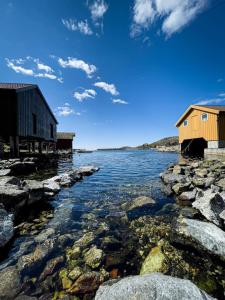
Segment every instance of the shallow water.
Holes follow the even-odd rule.
[[[106,229],[108,225],[107,235],[115,236],[121,240],[123,245],[123,249],[119,249],[120,253],[124,252],[124,256],[130,257],[132,266],[132,259],[137,259],[132,257],[132,248],[128,254],[127,251],[130,247],[135,249],[132,238],[128,239],[129,233],[129,228],[121,223],[117,223],[116,218],[121,216],[121,204],[131,200],[139,196],[151,196],[156,202],[156,209],[148,209],[140,212],[140,216],[142,215],[161,214],[160,210],[165,204],[174,202],[173,197],[167,197],[161,191],[162,184],[159,176],[169,165],[177,162],[179,156],[175,153],[163,153],[151,150],[143,151],[100,151],[91,153],[75,154],[73,158],[59,161],[58,169],[55,171],[59,174],[71,169],[86,165],[93,165],[100,168],[100,171],[69,188],[64,188],[58,195],[53,198],[48,207],[38,208],[34,208],[33,212],[23,216],[24,221],[32,223],[35,218],[39,217],[39,212],[43,209],[51,212],[52,216],[38,231],[32,227],[23,234],[19,232],[15,239],[1,259],[0,270],[12,265],[16,264],[21,256],[33,252],[37,244],[34,241],[36,235],[45,229],[55,229],[55,236],[62,236],[69,233],[73,236],[73,242],[83,236],[85,232],[95,232],[103,225]],[[135,267],[123,266],[121,270],[121,275],[131,274],[135,274],[136,270]],[[39,179],[48,177],[46,174],[54,175],[55,170],[49,170],[44,173],[41,173],[31,177]],[[53,256],[65,255],[65,249],[60,248]],[[38,269],[31,275],[38,278],[40,274],[40,270]],[[117,249],[111,249],[112,254]],[[170,213],[169,210],[164,213]]]

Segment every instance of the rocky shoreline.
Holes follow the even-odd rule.
[[[141,299],[181,299],[223,299],[225,284],[224,276],[225,272],[224,257],[225,242],[224,231],[224,204],[223,197],[225,188],[223,184],[225,180],[225,164],[218,161],[186,161],[169,167],[161,176],[164,183],[163,188],[164,192],[171,196],[175,196],[176,201],[165,205],[155,214],[157,207],[156,201],[150,197],[140,196],[128,201],[123,200],[117,212],[97,216],[92,212],[82,214],[83,221],[82,236],[67,231],[63,233],[60,230],[67,222],[71,222],[71,212],[59,207],[56,211],[48,204],[52,197],[63,187],[69,187],[85,176],[92,174],[99,169],[92,167],[87,167],[69,171],[58,176],[39,182],[31,180],[22,180],[15,177],[2,176],[0,182],[10,178],[11,183],[5,183],[12,188],[26,193],[26,200],[22,212],[30,201],[29,212],[32,207],[36,208],[42,204],[46,203],[46,208],[35,212],[35,216],[22,222],[14,222],[17,209],[7,211],[4,207],[1,208],[0,230],[7,229],[8,233],[1,236],[0,240],[6,247],[11,243],[5,239],[9,237],[11,229],[21,242],[9,254],[7,259],[0,266],[0,299],[34,300],[61,299],[102,299],[130,299],[135,296]]]

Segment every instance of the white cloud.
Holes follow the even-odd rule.
[[[100,19],[102,19],[104,15],[107,11],[108,10],[108,6],[106,2],[103,0],[95,0],[89,7],[93,21],[96,22]]]
[[[62,19],[62,22],[63,24],[68,30],[73,31],[78,31],[83,34],[86,35],[92,35],[93,33],[93,32],[90,27],[87,20],[83,21],[78,21],[75,19]]]
[[[55,109],[55,114],[62,117],[66,117],[72,115],[78,115],[79,117],[80,113],[78,112],[74,112],[76,111],[72,108],[71,107],[69,103],[66,103],[62,106],[60,106]]]
[[[153,22],[158,21],[158,22],[162,21],[161,28],[162,32],[168,37],[181,30],[197,17],[196,16],[204,10],[208,4],[209,0],[149,0],[135,0],[133,11],[133,23],[131,27],[131,36],[135,37],[141,34],[143,30],[149,29],[153,23]]]
[[[91,89],[87,89],[82,92],[75,92],[74,94],[74,98],[78,100],[79,102],[83,102],[85,100],[89,98],[94,99],[97,94],[95,90]]]
[[[116,88],[117,87],[113,84],[109,84],[105,82],[97,82],[93,84],[95,85],[94,86],[98,87],[109,93],[110,93],[114,96],[115,96],[119,95],[119,93]]]
[[[135,0],[134,6],[133,9],[133,23],[131,29],[131,36],[134,37],[140,34],[143,28],[144,29],[148,29],[148,28],[152,23],[154,20],[154,19],[156,12],[153,7],[153,4],[151,0]]]
[[[224,79],[222,78],[220,78],[216,80],[218,81],[216,82],[220,83],[224,81]]]
[[[221,93],[220,92],[219,97],[225,97],[225,93]]]
[[[128,104],[128,102],[120,99],[114,99],[112,100],[113,104],[126,104],[124,105]]]
[[[85,72],[88,77],[91,78],[93,74],[97,71],[97,69],[95,65],[89,64],[87,63],[82,60],[76,58],[68,57],[67,60],[60,58],[58,60],[59,65],[64,68],[70,68],[79,69]]]
[[[59,76],[56,75],[54,70],[49,66],[45,64],[42,63],[38,58],[34,58],[30,56],[28,56],[24,59],[21,58],[17,59],[12,59],[6,58],[6,65],[17,73],[19,73],[23,75],[32,76],[38,78],[47,78],[52,80],[56,80],[62,83],[63,79]]]
[[[217,98],[213,99],[210,99],[202,100],[196,103],[196,105],[206,105],[215,104],[219,104],[225,101],[225,98]]]

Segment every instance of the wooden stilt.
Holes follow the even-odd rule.
[[[35,153],[35,142],[32,142],[32,152]]]
[[[38,144],[38,148],[39,154],[42,154],[42,148],[43,142],[39,142]]]
[[[2,140],[0,140],[0,159],[2,159],[4,155],[4,144]]]
[[[20,156],[19,139],[19,136],[16,136],[15,139],[15,156],[18,157]]]
[[[10,156],[13,157],[15,156],[15,146],[14,137],[12,136],[10,136]]]

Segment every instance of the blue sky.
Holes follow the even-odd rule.
[[[74,146],[80,148],[114,147],[128,145],[138,145],[164,137],[178,134],[174,124],[184,110],[192,103],[225,105],[225,1],[201,0],[87,0],[22,0],[12,1],[0,0],[0,34],[1,38],[0,57],[0,82],[21,82],[38,84],[59,121],[58,131],[75,131],[77,135]]]

